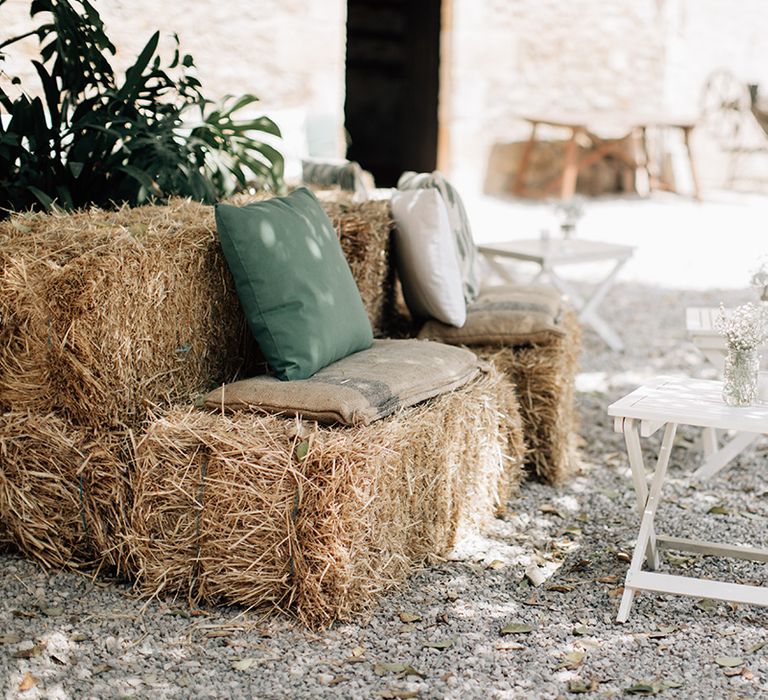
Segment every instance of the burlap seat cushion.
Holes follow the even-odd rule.
[[[485,288],[474,302],[467,307],[466,321],[463,327],[457,328],[432,320],[426,322],[417,336],[422,339],[434,340],[453,345],[478,345],[505,346],[544,342],[554,334],[562,336],[565,332],[562,324],[563,304],[560,293],[554,288],[544,285],[510,285]]]
[[[371,348],[346,357],[322,369],[308,379],[284,382],[264,375],[225,385],[209,393],[203,402],[208,409],[241,410],[257,410],[288,415],[297,415],[324,423],[340,423],[346,425],[365,425],[391,414],[400,408],[410,406],[462,386],[475,377],[479,370],[478,359],[473,353],[465,349],[419,340],[376,340]]]

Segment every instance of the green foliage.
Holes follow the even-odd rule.
[[[188,196],[209,203],[252,185],[274,189],[282,189],[283,158],[278,150],[259,139],[265,135],[280,137],[279,128],[268,118],[241,119],[235,114],[257,101],[254,96],[228,97],[218,107],[204,97],[198,80],[188,71],[194,64],[192,57],[180,52],[178,42],[172,60],[164,67],[158,52],[159,32],[154,34],[124,76],[117,76],[109,61],[116,51],[106,34],[99,13],[88,0],[33,0],[29,15],[40,20],[36,30],[0,43],[0,61],[4,49],[28,35],[38,36],[41,59],[33,62],[45,97],[22,95],[13,98],[0,82],[0,210],[61,207],[71,209],[93,204],[104,206],[120,202],[137,204],[174,195]]]

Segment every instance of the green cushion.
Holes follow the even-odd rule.
[[[239,206],[216,204],[216,221],[222,247],[250,328],[272,370],[280,380],[305,379],[327,365],[355,352],[369,348],[372,343],[372,330],[359,293],[331,222],[313,194],[303,187],[286,196]]]

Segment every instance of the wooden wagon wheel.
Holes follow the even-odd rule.
[[[701,118],[711,135],[719,141],[724,148],[737,148],[745,126],[745,121],[750,119],[751,100],[748,87],[729,71],[725,69],[718,69],[709,76],[703,89],[701,101]]]

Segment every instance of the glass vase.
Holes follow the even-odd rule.
[[[733,406],[748,406],[756,403],[758,392],[758,377],[760,357],[757,348],[740,349],[729,347],[725,360],[723,387],[722,396],[726,404]]]

